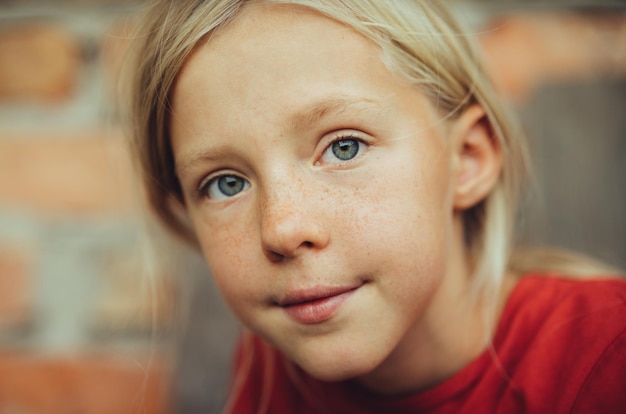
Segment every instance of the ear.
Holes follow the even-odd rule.
[[[500,145],[493,135],[490,123],[482,107],[478,104],[469,106],[455,122],[452,132],[455,145],[455,164],[456,172],[453,203],[454,209],[460,211],[469,209],[487,197],[497,183],[502,167],[502,154]]]

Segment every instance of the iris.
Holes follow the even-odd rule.
[[[350,160],[358,154],[359,150],[359,142],[355,139],[344,139],[333,142],[331,148],[333,153],[339,160],[346,161]]]

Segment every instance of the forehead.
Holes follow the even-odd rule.
[[[281,135],[304,121],[311,122],[329,112],[356,109],[362,114],[401,106],[399,102],[410,94],[411,100],[418,95],[406,91],[412,88],[391,73],[382,62],[379,49],[373,42],[344,25],[309,9],[287,5],[272,5],[253,3],[244,7],[237,17],[198,46],[181,71],[174,89],[171,134],[175,153],[184,143],[187,151],[194,152],[193,145],[205,146],[208,136],[214,141],[226,137],[231,140],[242,139],[253,131],[257,134]]]
[[[346,25],[323,15],[315,9],[293,4],[274,4],[267,2],[250,2],[244,4],[233,18],[219,27],[208,36],[204,38],[204,43],[199,46],[206,46],[215,53],[223,53],[233,58],[233,51],[248,52],[261,48],[271,56],[275,52],[282,52],[291,45],[301,50],[305,46],[311,47],[322,46],[328,46],[327,41],[333,37],[336,42],[340,37],[342,42],[353,42],[359,37],[361,43],[370,43],[366,38],[357,34],[353,29]],[[351,45],[356,47],[356,42]],[[329,52],[330,48],[324,47]]]
[[[307,89],[302,95],[309,94],[317,85],[344,84],[345,91],[358,82],[366,82],[374,84],[382,66],[379,49],[370,41],[344,25],[325,17],[310,9],[291,5],[272,5],[260,3],[246,5],[231,22],[220,28],[196,48],[178,75],[173,94],[175,107],[182,96],[186,100],[196,98],[216,98],[224,104],[231,100],[249,104],[256,102],[265,106],[269,98],[284,97],[298,88]],[[266,87],[274,88],[269,95]]]

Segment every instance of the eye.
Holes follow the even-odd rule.
[[[243,178],[236,175],[228,174],[215,177],[209,180],[205,186],[201,186],[201,193],[205,194],[209,199],[216,200],[223,200],[232,197],[249,188],[251,184]]]
[[[321,161],[328,163],[333,163],[350,161],[359,155],[366,147],[366,143],[359,139],[351,137],[345,137],[334,141],[327,147],[321,157]]]

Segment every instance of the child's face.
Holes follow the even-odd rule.
[[[275,345],[311,374],[328,381],[365,375],[386,359],[411,348],[410,341],[426,329],[424,315],[450,265],[449,254],[453,227],[451,151],[444,132],[448,129],[422,94],[394,77],[381,62],[379,51],[363,37],[337,23],[309,12],[287,7],[247,7],[231,26],[199,46],[182,71],[173,94],[171,133],[176,166],[185,197],[187,211],[222,294],[243,323]]]

